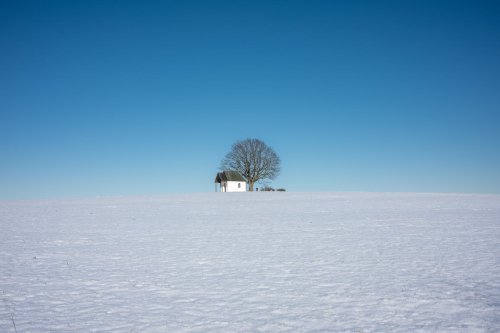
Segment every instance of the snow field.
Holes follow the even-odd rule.
[[[0,332],[150,332],[500,332],[500,195],[369,193],[211,193],[144,198],[106,198],[41,201],[0,201]]]

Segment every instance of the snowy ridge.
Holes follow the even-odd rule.
[[[0,202],[0,332],[149,332],[499,332],[500,326],[500,196],[492,195],[387,193],[212,193],[144,198],[106,198],[50,201]]]

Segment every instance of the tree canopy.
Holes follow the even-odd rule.
[[[255,182],[267,179],[271,180],[278,176],[281,169],[280,165],[281,161],[276,152],[262,141],[254,138],[249,138],[249,139],[238,141],[232,145],[230,152],[226,155],[221,164],[221,170],[234,170],[240,172],[242,176],[246,179],[249,185],[249,190],[253,191]]]

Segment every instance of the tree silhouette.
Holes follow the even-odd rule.
[[[261,140],[252,138],[240,141],[238,141],[232,145],[231,151],[227,154],[221,163],[221,170],[234,170],[240,172],[242,176],[246,179],[249,185],[249,191],[253,191],[255,183],[261,180],[267,179],[271,180],[278,176],[280,169],[281,160],[274,150],[268,146]]]

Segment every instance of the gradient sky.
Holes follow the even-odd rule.
[[[260,138],[275,149],[282,159],[282,172],[272,185],[294,191],[404,191],[500,193],[500,1],[117,1],[84,1],[0,1],[0,199],[119,195],[150,195],[168,193],[213,191],[213,180],[220,162],[234,141],[251,137]]]

